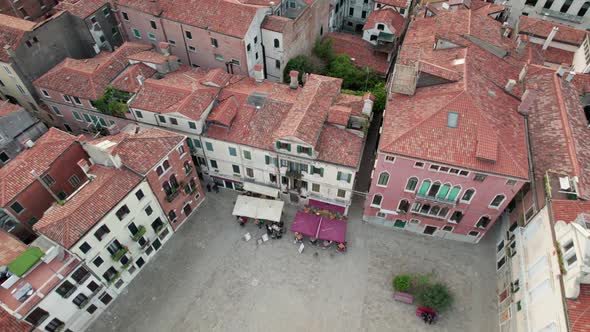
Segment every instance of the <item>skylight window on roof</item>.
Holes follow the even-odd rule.
[[[457,128],[459,115],[457,112],[449,112],[448,115],[447,124],[449,128]]]

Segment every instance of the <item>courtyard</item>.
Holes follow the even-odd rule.
[[[401,232],[362,223],[360,199],[351,209],[347,235],[349,243],[348,252],[344,254],[308,245],[300,255],[289,231],[284,238],[257,245],[255,239],[264,232],[251,223],[242,229],[231,214],[237,193],[222,189],[219,194],[209,193],[204,203],[194,215],[166,245],[125,291],[88,330],[92,332],[121,331],[347,331],[498,331],[498,326],[494,245],[492,231],[478,246]],[[436,279],[445,282],[453,292],[455,299],[452,309],[444,314],[435,325],[425,325],[414,313],[416,307],[393,301],[391,283],[393,275],[408,272],[434,273]],[[295,206],[285,205],[283,217],[288,227],[296,212]],[[248,231],[255,237],[246,243],[241,236]]]

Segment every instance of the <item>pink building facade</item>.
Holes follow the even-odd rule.
[[[366,199],[363,220],[423,234],[468,242],[477,243],[495,222],[524,184],[526,180],[492,174],[421,160],[383,153],[379,153],[372,179],[369,195]]]

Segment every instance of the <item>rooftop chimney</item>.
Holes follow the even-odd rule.
[[[170,54],[170,47],[169,43],[165,42],[160,42],[159,44],[159,48],[161,53],[166,56],[169,56]]]
[[[297,89],[299,85],[298,78],[299,72],[294,70],[293,70],[291,71],[290,72],[290,88],[293,89]]]
[[[529,36],[520,34],[518,37],[517,44],[517,53],[522,53],[525,48],[527,45],[529,40]]]
[[[516,81],[512,79],[509,79],[505,87],[505,90],[510,93],[513,89],[516,84]]]
[[[571,82],[574,77],[575,77],[576,73],[574,71],[570,71],[567,76],[565,80],[568,82]]]
[[[374,102],[374,96],[370,93],[366,93],[363,97],[363,104],[362,113],[368,116],[370,116],[372,113]]]
[[[259,83],[264,81],[264,76],[263,65],[261,64],[257,64],[254,66],[255,76],[255,81]]]
[[[554,26],[552,30],[547,37],[547,38],[542,47],[542,50],[546,50],[549,46],[559,29],[558,27]]]
[[[140,86],[143,86],[145,81],[145,77],[141,75],[139,75],[136,77],[138,82]]]
[[[522,82],[526,76],[528,70],[528,66],[525,64],[519,74],[518,80],[520,81],[518,82]]]
[[[86,159],[82,159],[77,162],[78,166],[82,169],[87,176],[88,176],[89,170],[89,164],[87,160]]]

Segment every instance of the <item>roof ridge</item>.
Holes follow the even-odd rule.
[[[571,127],[568,119],[568,115],[566,109],[565,101],[563,96],[561,83],[560,78],[555,73],[553,76],[553,84],[556,89],[556,96],[558,100],[558,106],[560,115],[560,119],[564,128],[566,141],[567,145],[568,154],[572,163],[576,175],[581,174],[581,169],[577,158],[576,157],[575,145]]]

